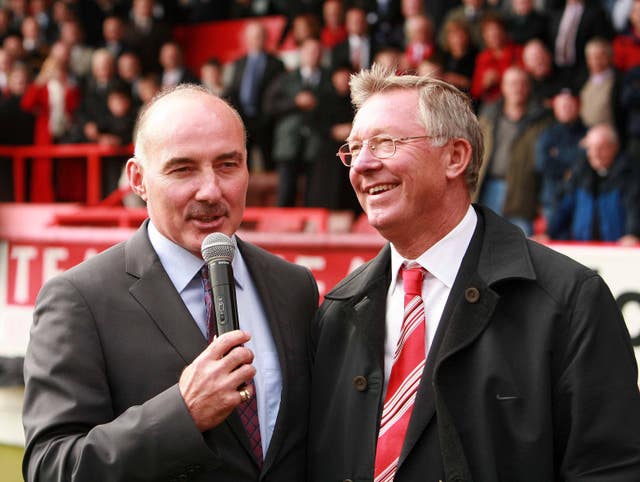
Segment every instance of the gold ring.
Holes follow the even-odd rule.
[[[243,389],[239,391],[241,398],[242,402],[246,402],[247,401],[251,398],[251,394],[250,393],[247,389]]]

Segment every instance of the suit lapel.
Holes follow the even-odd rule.
[[[176,350],[186,364],[190,363],[204,350],[206,343],[197,326],[165,271],[148,238],[147,231],[147,220],[126,244],[125,251],[126,271],[137,279],[128,290],[149,315],[152,320],[164,334],[169,342]]]
[[[283,415],[289,402],[287,397],[288,389],[288,359],[286,355],[286,325],[288,321],[287,310],[286,288],[278,277],[272,275],[267,260],[257,248],[237,238],[239,248],[259,297],[277,350],[282,377],[282,389],[280,407],[273,434],[264,460],[263,471],[267,471],[269,467],[273,462],[282,442],[283,433],[282,426]],[[229,417],[230,424],[247,450],[251,453],[248,438],[239,417]]]

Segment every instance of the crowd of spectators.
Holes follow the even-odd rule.
[[[485,162],[476,199],[513,221],[528,234],[559,239],[588,239],[635,243],[640,233],[640,168],[640,0],[227,0],[6,0],[0,3],[0,140],[1,144],[98,143],[123,146],[131,142],[133,123],[138,109],[162,88],[184,82],[199,82],[237,107],[247,127],[250,170],[278,173],[278,206],[318,206],[359,211],[348,182],[348,173],[335,158],[336,150],[349,134],[352,117],[348,81],[350,73],[379,62],[401,71],[439,76],[468,93],[481,120],[486,143]],[[176,24],[247,18],[242,56],[229,63],[210,58],[194,72],[185,65],[182,48],[171,35]],[[84,164],[76,160],[33,159],[29,167],[29,200],[34,202],[83,201],[85,179]],[[281,14],[287,19],[276,50],[267,51],[266,30],[258,17]],[[123,158],[103,163],[103,193],[116,188]],[[0,200],[11,200],[9,163],[1,163]],[[608,217],[615,210],[619,226],[612,230],[599,225],[605,206]],[[612,153],[610,162],[594,163],[599,146],[606,145]],[[593,210],[577,209],[587,193],[591,196]]]

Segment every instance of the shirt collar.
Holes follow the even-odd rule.
[[[473,236],[477,222],[477,215],[471,204],[465,215],[458,225],[452,229],[449,233],[421,255],[414,261],[424,268],[433,276],[450,289],[453,285],[466,250]],[[398,253],[395,247],[391,244],[391,286],[393,292],[395,288],[399,271],[403,263],[407,260]]]
[[[159,232],[150,220],[148,224],[148,233],[149,239],[161,262],[170,279],[179,293],[183,291],[194,277],[200,270],[204,264],[204,260],[194,255]],[[248,271],[241,254],[237,247],[237,243],[235,235],[231,238],[236,248],[235,253],[232,263],[235,283],[237,288],[242,289],[249,275]]]

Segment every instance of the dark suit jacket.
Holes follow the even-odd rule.
[[[320,67],[317,84],[313,86],[305,86],[300,69],[284,73],[274,80],[265,93],[264,106],[267,113],[274,122],[273,147],[273,157],[276,162],[286,162],[297,163],[306,162],[311,163],[317,160],[328,136],[328,125],[325,118],[326,101],[331,91],[331,73]],[[307,91],[313,94],[317,101],[316,107],[310,110],[304,111],[298,108],[295,102],[296,96],[303,91]]]
[[[479,223],[449,297],[424,370],[394,481],[542,481],[565,480],[635,481],[640,473],[640,396],[637,385],[637,369],[626,326],[606,285],[596,273],[524,237],[521,231],[480,206]],[[313,323],[311,336],[312,384],[309,434],[310,480],[320,482],[344,480],[373,481],[374,458],[382,401],[386,297],[390,276],[390,250],[386,246],[375,259],[357,270],[329,292]]]
[[[615,33],[608,14],[604,8],[596,0],[586,0],[584,10],[577,29],[575,43],[575,64],[571,70],[578,75],[582,74],[586,70],[585,47],[588,41],[595,37],[602,37],[611,40]],[[558,35],[561,20],[564,9],[560,9],[552,14],[551,19],[551,52],[554,53],[556,39]]]
[[[350,48],[348,38],[335,46],[331,49],[330,70],[333,71],[339,68],[346,67],[352,67]],[[369,35],[369,68],[372,64],[378,47],[373,36]]]
[[[240,100],[240,91],[247,60],[246,56],[236,60],[233,64],[232,76],[224,95],[239,111],[243,118],[245,117]],[[282,73],[286,71],[283,62],[276,57],[270,54],[266,54],[266,63],[263,76],[258,88],[260,102],[259,109],[262,109],[262,101],[265,91],[272,81]],[[258,115],[260,118],[261,110]]]
[[[197,430],[176,385],[182,370],[205,348],[206,342],[149,243],[145,223],[133,237],[53,279],[44,286],[38,298],[25,363],[25,396],[23,418],[26,435],[26,448],[23,469],[26,481],[169,481],[173,480],[241,482],[303,480],[305,476],[305,443],[309,384],[306,355],[308,323],[317,307],[317,287],[309,271],[243,242],[237,241],[261,298],[278,353],[283,381],[280,410],[261,474],[255,462],[242,423],[234,411],[224,423],[203,434]]]

